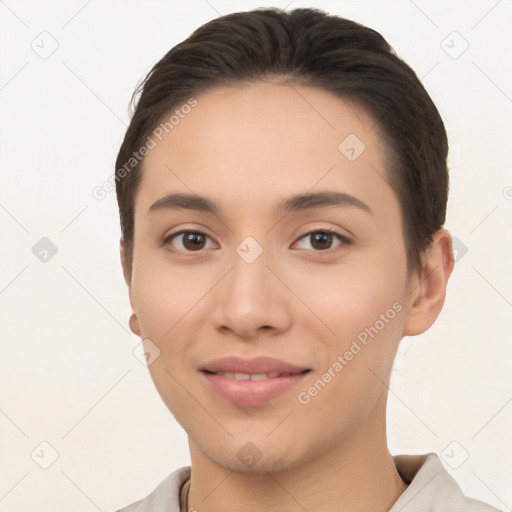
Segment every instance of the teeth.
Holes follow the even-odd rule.
[[[254,374],[251,376],[251,380],[264,380],[268,378],[267,374]]]
[[[224,376],[224,377],[236,380],[246,381],[251,380],[263,380],[276,378],[281,374],[277,372],[273,372],[266,374],[267,373],[257,374],[241,373],[223,372],[217,372],[216,375]]]

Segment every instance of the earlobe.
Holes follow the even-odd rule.
[[[411,289],[409,293],[410,301],[404,324],[404,336],[412,336],[420,334],[429,329],[441,312],[445,300],[447,283],[454,266],[454,261],[452,249],[452,241],[450,233],[446,229],[441,229],[434,235],[432,243],[423,255],[422,268],[420,274],[415,281],[411,281]]]
[[[141,332],[139,322],[137,317],[135,313],[133,312],[130,317],[129,323],[130,329],[133,333],[139,336],[141,336]]]

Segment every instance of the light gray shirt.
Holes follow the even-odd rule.
[[[465,496],[456,482],[445,469],[437,454],[433,453],[419,455],[395,455],[393,459],[399,473],[408,486],[393,506],[389,512],[503,512],[480,501]],[[174,471],[145,498],[121,509],[116,512],[180,512],[180,491],[183,484],[189,479],[191,470],[190,466],[185,466]]]

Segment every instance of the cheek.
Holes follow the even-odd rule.
[[[150,338],[154,337],[160,344],[166,340],[173,338],[174,334],[182,328],[182,323],[194,314],[193,308],[200,302],[209,288],[208,283],[212,277],[205,266],[195,265],[172,265],[158,250],[153,253],[141,251],[134,260],[134,265],[132,283],[132,293],[134,308],[140,323],[143,336]]]
[[[306,329],[317,334],[318,353],[324,355],[322,365],[315,376],[318,390],[324,395],[316,403],[329,403],[329,400],[348,406],[355,400],[354,407],[361,396],[370,397],[379,393],[382,388],[379,378],[385,381],[391,369],[402,334],[404,321],[406,278],[405,259],[398,254],[392,256],[383,252],[379,258],[333,267],[319,267],[313,276],[306,273],[295,280],[295,287],[315,316],[310,314]],[[312,390],[313,395],[318,391]]]
[[[317,417],[322,419],[323,436],[334,438],[341,433],[356,427],[370,413],[387,389],[385,384],[390,373],[402,331],[404,310],[403,297],[400,292],[403,285],[401,273],[397,273],[395,282],[390,281],[390,274],[374,268],[370,270],[367,266],[358,270],[354,267],[345,275],[341,272],[333,274],[322,289],[309,287],[308,304],[312,309],[321,312],[321,319],[334,333],[317,339],[319,353],[326,354],[322,364],[309,381],[302,386],[297,399],[299,410],[306,418]],[[305,282],[304,289],[308,289]]]
[[[406,284],[405,259],[401,260],[397,254],[396,260],[383,252],[378,258],[371,257],[354,259],[338,265],[318,265],[313,269],[289,269],[283,279],[290,284],[290,287],[307,308],[308,324],[335,348],[343,348],[343,344],[377,322],[381,328],[380,317],[389,312],[385,319],[392,317],[393,322],[386,322],[386,332],[390,332],[391,323],[395,324],[393,334],[397,334],[397,326],[402,320],[395,321],[397,310],[404,307]],[[301,304],[297,301],[296,309],[302,308]]]
[[[177,266],[161,263],[156,258],[143,260],[141,253],[140,260],[134,260],[134,272],[132,282],[132,292],[134,309],[139,321],[142,338],[151,340],[158,348],[159,354],[148,367],[150,375],[160,396],[169,409],[173,411],[187,411],[192,414],[195,404],[184,390],[183,386],[189,376],[188,360],[186,352],[191,338],[198,335],[193,326],[199,324],[194,319],[195,309],[209,288],[204,275],[191,272],[191,266],[184,271]],[[191,280],[191,274],[197,276],[197,280]],[[201,417],[199,410],[196,416]]]

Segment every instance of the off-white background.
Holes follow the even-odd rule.
[[[119,228],[114,191],[101,201],[94,198],[91,190],[109,178],[128,121],[127,104],[136,84],[165,52],[203,23],[221,14],[268,5],[283,7],[315,6],[359,21],[380,31],[420,76],[444,118],[450,140],[451,193],[447,226],[459,241],[459,259],[449,285],[447,303],[436,325],[426,335],[404,340],[389,394],[389,442],[392,453],[438,453],[465,493],[508,511],[512,506],[512,343],[509,331],[512,321],[512,172],[512,69],[510,63],[512,3],[508,1],[276,1],[269,4],[256,1],[193,0],[188,2],[75,0],[64,2],[7,0],[0,3],[0,175],[0,304],[2,347],[0,362],[0,512],[111,511],[147,495],[170,471],[189,463],[186,436],[160,400],[146,369],[132,353],[139,340],[128,329],[129,305],[118,259]],[[58,253],[45,263],[36,258],[31,248],[44,236],[57,245]],[[59,457],[47,470],[39,466],[48,464],[56,451]],[[44,54],[59,44],[52,56]]]

